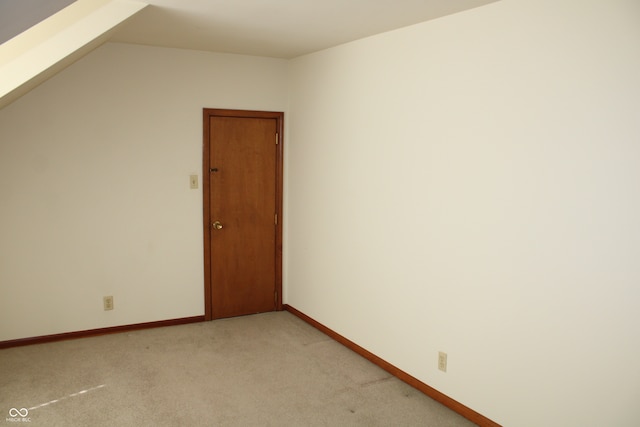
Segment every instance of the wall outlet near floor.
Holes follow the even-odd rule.
[[[106,311],[109,310],[113,310],[114,309],[114,305],[113,296],[104,296],[103,299],[104,310]]]
[[[438,352],[438,369],[444,372],[448,371],[447,370],[447,353],[442,352]]]

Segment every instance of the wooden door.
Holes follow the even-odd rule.
[[[281,226],[282,154],[281,133],[283,113],[204,109],[204,141],[203,182],[205,253],[205,315],[208,320],[277,310],[281,309]]]

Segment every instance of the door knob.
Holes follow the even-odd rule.
[[[223,226],[219,221],[215,221],[212,225],[216,230],[219,230],[223,228]]]

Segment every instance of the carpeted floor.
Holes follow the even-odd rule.
[[[451,427],[474,426],[470,422],[397,379],[287,312],[279,312],[199,323],[0,350],[0,424],[42,426],[416,426]],[[28,408],[29,424],[13,422],[7,418],[21,419],[21,415],[10,409]]]

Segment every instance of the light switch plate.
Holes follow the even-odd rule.
[[[191,175],[190,176],[190,189],[197,189],[198,187],[198,175],[193,174]]]

